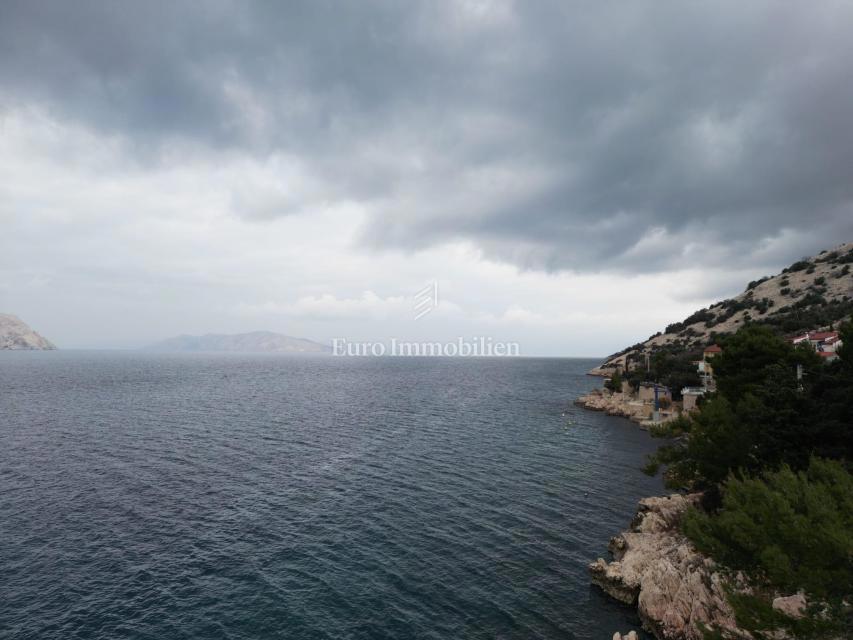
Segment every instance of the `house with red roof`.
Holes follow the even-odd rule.
[[[697,371],[702,379],[703,383],[703,388],[712,390],[716,388],[713,373],[713,367],[709,361],[721,353],[722,349],[719,345],[714,344],[705,348],[703,352],[703,356],[702,360],[695,363],[697,366]]]
[[[841,342],[838,331],[811,331],[797,336],[790,339],[793,344],[797,345],[808,341],[811,345],[817,351],[835,350],[836,346]],[[831,347],[827,350],[825,347]]]
[[[789,340],[795,345],[802,344],[808,342],[816,352],[820,356],[828,362],[835,360],[838,357],[836,351],[843,343],[837,331],[812,331],[794,337]]]

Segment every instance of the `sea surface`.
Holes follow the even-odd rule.
[[[630,422],[575,408],[570,401],[601,381],[583,375],[596,361],[577,359],[338,358],[329,356],[56,352],[0,352],[0,639],[256,639],[609,639],[615,631],[639,627],[634,612],[590,586],[586,564],[605,553],[608,538],[628,525],[640,497],[662,492],[661,483],[637,470],[657,444]]]

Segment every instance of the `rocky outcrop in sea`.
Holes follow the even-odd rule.
[[[645,498],[640,501],[638,511],[628,530],[610,540],[609,549],[614,559],[610,563],[600,558],[588,566],[593,582],[614,598],[637,607],[643,627],[661,640],[703,640],[702,625],[708,625],[727,632],[733,637],[750,637],[737,627],[733,612],[726,599],[723,576],[713,561],[698,553],[692,545],[679,531],[680,520],[687,508],[698,503],[700,494]]]

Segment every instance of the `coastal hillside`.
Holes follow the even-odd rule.
[[[649,355],[662,350],[677,352],[693,350],[714,343],[719,336],[735,332],[749,322],[766,324],[782,335],[792,335],[807,331],[825,328],[851,317],[853,309],[853,241],[808,258],[804,258],[783,269],[781,273],[750,282],[741,294],[699,310],[683,320],[669,325],[662,331],[641,342],[608,357],[603,364],[589,373],[599,375],[609,375],[618,369],[626,370],[641,362]]]
[[[177,336],[149,346],[146,350],[161,351],[202,352],[242,352],[265,353],[316,353],[329,352],[330,348],[326,345],[306,339],[292,337],[268,331],[258,331],[240,334],[209,334],[197,336],[187,335]]]
[[[0,350],[56,350],[55,345],[35,331],[15,315],[0,313]]]

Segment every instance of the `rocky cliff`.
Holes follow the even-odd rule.
[[[32,329],[15,315],[0,313],[0,350],[52,350],[57,349],[55,345]]]
[[[702,625],[709,625],[729,632],[732,637],[749,637],[736,626],[733,612],[726,599],[723,578],[713,561],[699,554],[679,530],[679,523],[688,506],[698,503],[699,494],[646,498],[640,501],[638,512],[628,530],[610,540],[609,549],[615,559],[609,563],[600,558],[588,566],[593,582],[614,598],[636,606],[644,628],[662,640],[702,640]]]
[[[594,375],[610,375],[618,367],[626,368],[632,362],[642,362],[645,354],[667,346],[686,349],[712,343],[717,335],[736,332],[745,322],[757,322],[771,325],[782,333],[789,334],[821,328],[851,317],[853,313],[853,241],[794,263],[778,274],[750,282],[741,294],[697,311],[682,321],[670,325],[644,342],[637,344],[607,358],[604,363],[590,372]]]

